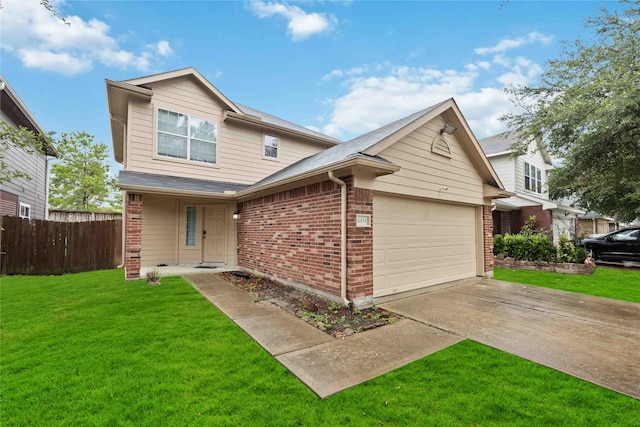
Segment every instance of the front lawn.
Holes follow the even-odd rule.
[[[511,270],[499,268],[494,269],[494,275],[495,279],[574,292],[609,298],[640,303],[640,269],[621,269],[601,267],[597,267],[593,275],[589,276],[519,270]]]
[[[0,394],[0,423],[4,426],[117,425],[130,426],[283,426],[530,425],[636,425],[640,415],[640,401],[622,395],[468,340],[322,401],[181,278],[163,278],[161,287],[148,286],[144,281],[124,282],[122,272],[115,270],[52,277],[5,277],[1,279]]]

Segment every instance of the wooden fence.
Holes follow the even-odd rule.
[[[122,220],[99,221],[70,223],[38,220],[31,220],[14,217],[3,216],[0,224],[2,228],[0,239],[0,273],[11,275],[47,275],[80,272],[114,268],[122,262]]]

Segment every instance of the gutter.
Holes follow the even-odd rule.
[[[328,175],[329,179],[337,184],[341,187],[341,297],[345,306],[349,307],[351,303],[347,298],[347,252],[346,248],[347,240],[347,188],[346,183],[335,176],[333,170],[329,170]]]

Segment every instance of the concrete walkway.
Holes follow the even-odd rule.
[[[640,399],[640,304],[494,280],[483,280],[477,283],[465,284],[384,304],[380,306],[427,325],[434,325],[444,330],[476,341],[630,396]]]
[[[349,337],[345,340],[337,340],[271,304],[262,302],[255,303],[252,296],[221,279],[212,273],[182,276],[189,281],[209,300],[321,398],[326,397],[402,366],[461,341],[463,338],[410,319],[403,319],[396,323]]]
[[[269,303],[255,303],[250,295],[210,273],[184,276],[207,298],[319,396],[323,398],[392,370],[468,338],[633,397],[640,399],[640,305],[626,302],[493,280],[481,279],[383,304],[382,308],[401,314],[405,318],[394,324],[355,335],[345,340],[337,340]]]

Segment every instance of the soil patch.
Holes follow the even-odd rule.
[[[352,309],[329,299],[288,286],[266,277],[253,275],[243,272],[223,272],[217,274],[223,279],[248,292],[253,295],[256,302],[265,301],[278,306],[289,313],[298,317],[304,321],[320,330],[337,338],[345,338],[354,334],[390,324],[398,320],[400,316],[394,313],[374,307],[366,309]]]

